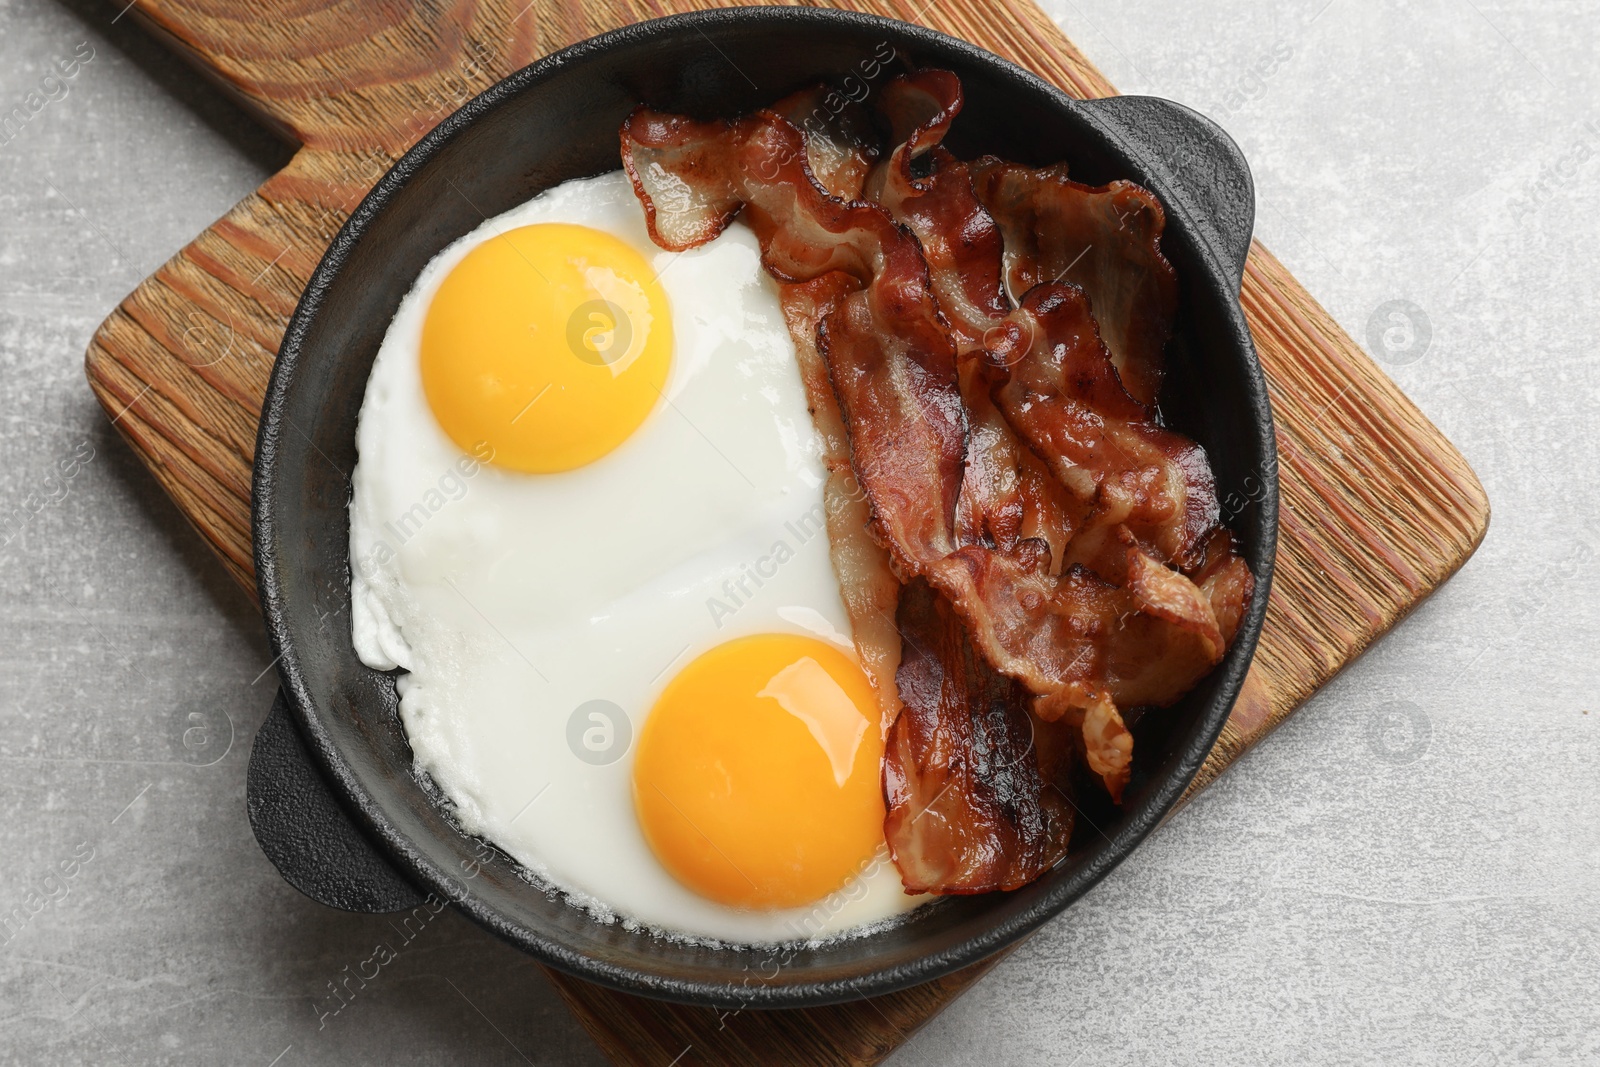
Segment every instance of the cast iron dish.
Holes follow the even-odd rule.
[[[1268,396],[1237,297],[1254,215],[1249,172],[1235,145],[1212,123],[1177,105],[1145,97],[1076,102],[1018,67],[954,38],[877,17],[803,8],[751,8],[671,16],[591,39],[527,67],[464,106],[402,158],[355,211],[316,270],[285,335],[262,414],[254,477],[256,576],[285,694],[259,738],[250,773],[251,819],[264,848],[289,881],[322,901],[354,910],[384,911],[417,905],[430,892],[446,898],[484,927],[549,964],[608,986],[684,1002],[794,1007],[880,994],[941,976],[1010,944],[1068,906],[1129,853],[1176,802],[1202,763],[1238,694],[1259,634],[1269,590],[1276,535],[1276,461]],[[879,82],[908,67],[939,66],[959,74],[968,101],[946,144],[964,159],[988,152],[1035,166],[1066,158],[1080,182],[1129,178],[1156,192],[1168,210],[1164,247],[1180,277],[1182,304],[1160,403],[1169,423],[1207,448],[1224,506],[1258,583],[1250,610],[1225,661],[1179,704],[1138,723],[1135,770],[1122,808],[1086,800],[1070,857],[1047,875],[1015,893],[944,899],[890,931],[813,948],[693,948],[602,923],[528,881],[496,850],[459,832],[414,775],[391,677],[359,662],[349,636],[348,475],[355,463],[355,424],[375,352],[402,297],[432,255],[482,222],[565,180],[618,168],[618,124],[637,102],[705,117],[734,116],[819,79],[859,84],[888,46],[895,51]]]

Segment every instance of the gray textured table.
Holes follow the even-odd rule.
[[[1215,115],[1242,143],[1258,177],[1259,234],[1358,339],[1382,305],[1407,300],[1428,324],[1410,337],[1373,331],[1394,377],[1476,465],[1496,508],[1487,543],[1454,581],[1122,866],[909,1044],[895,1064],[1600,1063],[1600,798],[1600,529],[1596,273],[1600,273],[1600,11],[1590,2],[1304,0],[1272,12],[1221,1],[1051,2],[1045,6],[1123,91],[1168,95]],[[597,1063],[599,1058],[530,962],[447,912],[337,1016],[318,1014],[329,983],[369,956],[387,921],[323,910],[283,884],[253,844],[242,807],[246,753],[273,694],[258,618],[109,427],[83,382],[81,356],[94,327],[131,286],[283,162],[285,152],[107,7],[79,0],[0,0],[0,118],[38,91],[46,105],[0,133],[0,920],[0,1060],[9,1063]],[[54,68],[78,54],[70,79]]]

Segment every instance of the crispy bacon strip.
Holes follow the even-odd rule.
[[[1131,396],[1103,344],[1080,287],[1051,285],[1051,297],[1031,293],[1022,312],[1014,313],[1001,285],[1002,245],[999,227],[979,200],[969,168],[937,144],[963,106],[959,81],[947,71],[925,71],[896,78],[881,93],[879,108],[893,130],[897,144],[873,173],[867,189],[917,236],[929,265],[931,282],[963,352],[985,347],[1003,370],[1014,362],[1026,362],[995,395],[1003,414],[1081,502],[1097,504],[1089,530],[1127,524],[1170,559],[1190,561],[1198,539],[1215,521],[1217,510],[1209,465],[1194,443],[1156,427],[1147,404]],[[981,164],[991,187],[1031,185],[1055,190],[1040,174],[1020,168],[1005,171],[993,160]],[[1039,273],[1038,249],[1055,247],[1047,236],[1031,235],[1024,253],[1012,257],[1015,277]],[[1072,559],[1093,567],[1107,563],[1119,577],[1120,552],[1102,556],[1103,534],[1077,549]],[[1137,318],[1170,318],[1172,310],[1157,303]],[[919,159],[928,173],[919,179],[912,168]],[[1149,355],[1159,368],[1159,342]],[[983,461],[969,448],[968,465]]]
[[[959,79],[951,72],[934,68],[897,76],[887,84],[877,98],[878,111],[889,125],[890,143],[896,146],[880,168],[874,172],[869,188],[872,198],[881,201],[885,182],[891,179],[910,180],[910,162],[942,142],[951,125],[963,106],[963,96]]]
[[[1021,887],[1045,871],[1066,853],[1074,815],[1063,794],[1043,781],[1024,689],[991,669],[973,649],[957,616],[926,582],[914,579],[902,592],[898,618],[906,645],[897,676],[905,707],[889,732],[885,754],[886,838],[907,891],[968,894]]]
[[[1039,708],[1046,715],[1076,714],[1100,705],[1105,684],[1170,703],[1190,668],[1157,673],[1127,669],[1137,657],[1094,655],[1118,643],[1105,628],[1099,590],[1084,582],[1049,585],[1034,571],[1081,563],[1120,586],[1128,577],[1127,553],[1120,538],[1132,533],[1164,558],[1194,562],[1217,513],[1213,482],[1203,453],[1192,443],[1155,425],[1148,407],[1130,396],[1100,338],[1081,288],[1062,285],[1042,287],[1012,314],[998,285],[1001,257],[997,229],[976,196],[965,166],[936,145],[961,105],[959,84],[942,71],[899,78],[887,87],[880,105],[899,141],[867,186],[920,239],[936,291],[961,344],[983,338],[997,367],[994,405],[976,396],[977,372],[963,368],[962,389],[972,431],[957,521],[958,544],[1000,549],[1002,559],[961,552],[967,575],[942,564],[929,574],[965,611],[980,645],[999,667],[1050,697]],[[1016,439],[991,417],[996,409],[1079,500],[1079,514],[1044,495],[1019,492],[1028,470],[1016,455]],[[1140,569],[1145,580],[1118,612],[1151,611],[1157,621],[1140,629],[1188,624],[1192,632],[1215,633],[1214,620],[1158,614],[1163,602],[1148,596],[1158,575]],[[1055,538],[1018,538],[1025,515],[1037,530],[1056,530]],[[1122,721],[1102,708],[1088,732]],[[1174,586],[1192,588],[1191,605],[1200,595],[1182,575],[1162,569]],[[1073,634],[1096,633],[1105,648],[1090,649]],[[927,176],[918,179],[910,163],[922,157]],[[1107,785],[1117,790],[1121,771],[1110,769]],[[1201,642],[1200,652],[1209,658],[1217,645]]]
[[[1062,630],[1082,631],[1085,614],[1096,614],[1040,579],[1038,568],[1061,568],[1067,533],[1077,527],[1130,528],[1169,558],[1185,558],[1216,518],[1216,502],[1208,465],[1197,446],[1152,424],[1148,408],[1129,395],[1099,339],[1087,302],[1077,287],[1053,286],[1012,315],[1000,284],[1001,248],[998,229],[978,199],[965,166],[937,145],[962,105],[959,81],[946,72],[926,71],[896,79],[886,87],[879,104],[898,142],[868,182],[868,189],[919,238],[936,293],[961,345],[987,344],[1003,369],[992,406],[975,396],[976,372],[963,370],[963,395],[972,431],[957,521],[958,544],[1000,549],[1003,559],[964,554],[968,574],[942,565],[929,573],[973,621],[976,638],[1001,669],[1026,680],[1036,692],[1066,693],[1040,707],[1043,714],[1060,714],[1096,701],[1091,675],[1072,677],[1087,665],[1083,647]],[[1087,521],[1041,488],[1017,454],[1015,439],[994,416],[995,408],[1093,514]],[[1073,558],[1121,578],[1126,570],[1120,544],[1090,541]],[[1050,537],[1018,537],[1025,516]],[[1030,625],[1039,637],[1024,656],[1003,654],[1025,646]],[[928,175],[918,179],[911,164],[921,158]],[[1054,658],[1054,671],[1029,670]],[[1015,374],[1005,373],[1004,363],[1023,363]],[[1012,626],[991,625],[1009,614]],[[1044,642],[1059,653],[1054,657],[1039,646]]]
[[[959,612],[964,600],[981,608],[962,612],[974,642],[998,670],[1020,681],[1037,696],[1033,709],[1042,719],[1075,721],[1102,696],[1108,696],[1120,707],[1173,704],[1219,660],[1216,613],[1204,595],[1177,600],[1168,588],[1149,583],[1119,587],[1077,564],[1052,577],[1024,557],[967,546],[929,568],[929,580],[942,591],[954,590],[951,599]],[[1194,583],[1135,548],[1125,549],[1124,568],[1154,566],[1179,583]],[[1205,604],[1207,611],[1179,615],[1174,604],[1185,610]],[[1125,553],[1140,553],[1138,564]]]
[[[966,616],[974,642],[988,657],[997,649],[996,669],[1017,678],[1039,695],[1032,710],[1044,720],[1084,724],[1084,713],[1106,698],[1120,708],[1173,704],[1217,663],[1222,656],[1221,626],[1209,590],[1200,590],[1190,579],[1153,559],[1135,544],[1124,548],[1124,570],[1135,577],[1124,588],[1113,585],[1080,565],[1071,566],[1055,579],[1025,569],[1003,554],[962,548],[945,564],[968,569],[968,587],[989,609],[977,617]],[[1239,581],[1226,587],[1222,599],[1232,614],[1241,615],[1254,585],[1241,561],[1225,572]]]
[[[1162,376],[1162,350],[1171,333],[1177,306],[1177,276],[1159,248],[1166,215],[1154,194],[1131,182],[1115,181],[1098,188],[1069,180],[1065,163],[1037,169],[986,157],[970,164],[971,179],[978,199],[1001,228],[1006,252],[1006,278],[1012,299],[1019,300],[1039,283],[1068,282],[1084,289],[1108,350],[1127,391],[1142,404],[1155,404]]]

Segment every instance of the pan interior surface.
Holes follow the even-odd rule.
[[[351,646],[347,508],[357,420],[374,356],[402,297],[434,254],[485,221],[564,181],[618,168],[618,126],[637,103],[709,118],[745,112],[820,79],[860,96],[912,67],[945,66],[961,76],[967,104],[947,143],[964,159],[988,152],[1035,166],[1064,159],[1083,183],[1128,178],[1163,193],[1165,170],[1109,136],[1091,113],[1013,66],[953,39],[887,20],[806,9],[713,12],[658,20],[594,39],[532,65],[471,102],[405,157],[357,210],[317,271],[286,336],[265,407],[256,475],[257,566],[262,599],[290,701],[311,751],[357,822],[417,884],[449,897],[478,922],[547,963],[618,988],[680,1001],[777,1007],[821,1004],[892,991],[970,964],[1026,933],[1073,901],[1125,856],[1175,802],[1207,754],[1240,688],[1264,611],[1274,545],[1276,498],[1269,407],[1227,269],[1178,213],[1170,213],[1165,246],[1184,293],[1161,406],[1169,425],[1201,442],[1212,460],[1220,499],[1245,501],[1229,518],[1259,587],[1228,658],[1179,703],[1138,723],[1136,774],[1121,806],[1085,800],[1068,860],[1016,893],[942,899],[901,925],[868,936],[811,945],[735,948],[680,943],[604,923],[524,878],[503,855],[460,833],[417,774],[397,713],[394,678],[363,666]]]

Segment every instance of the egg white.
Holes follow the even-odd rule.
[[[914,907],[884,851],[848,887],[810,907],[780,911],[737,910],[702,898],[676,881],[652,854],[635,818],[630,779],[634,744],[655,698],[676,672],[709,647],[751,633],[798,632],[853,650],[823,525],[821,453],[774,285],[761,267],[754,234],[738,223],[708,245],[677,255],[654,247],[624,174],[568,182],[488,222],[437,255],[402,302],[376,357],[359,420],[350,534],[354,645],[363,662],[377,669],[399,668],[400,714],[418,765],[442,789],[467,831],[481,835],[603,919],[619,918],[668,934],[743,944],[821,938],[877,925]],[[596,462],[566,473],[531,475],[498,469],[464,452],[441,431],[423,395],[418,350],[425,311],[446,273],[474,247],[510,229],[539,222],[570,222],[611,233],[636,248],[654,268],[671,304],[675,346],[663,400],[627,442]],[[611,744],[631,736],[626,753],[602,766],[579,757],[568,730],[588,731],[589,760],[608,756],[604,723],[573,713],[595,700],[612,702],[629,721],[612,724]]]

